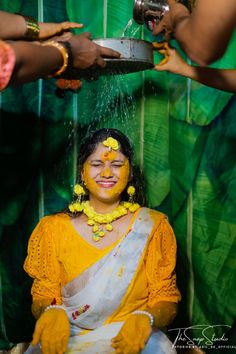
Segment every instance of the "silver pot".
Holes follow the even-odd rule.
[[[103,73],[106,74],[113,74],[122,73],[120,74],[135,72],[144,70],[149,69],[153,67],[153,48],[152,43],[147,41],[129,38],[107,38],[103,39],[97,39],[93,41],[100,46],[111,48],[121,53],[121,58],[117,59],[109,59],[105,58],[106,64]]]
[[[104,58],[106,65],[104,68],[96,67],[89,69],[77,72],[78,77],[83,78],[90,80],[96,79],[102,75],[110,75],[125,74],[150,69],[154,67],[153,58],[153,47],[152,43],[147,41],[129,38],[102,38],[93,40],[95,43],[101,46],[113,49],[121,53],[121,57],[119,59],[113,58]]]
[[[146,24],[147,28],[151,31],[153,29],[153,25],[157,23],[161,20],[165,13],[165,12],[169,10],[169,6],[166,0],[134,0],[133,13],[133,17],[135,21],[139,24]]]

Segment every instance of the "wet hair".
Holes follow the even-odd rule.
[[[80,176],[83,166],[85,162],[88,158],[95,150],[97,148],[98,144],[110,137],[114,138],[118,141],[120,146],[119,151],[123,153],[128,159],[130,164],[130,177],[128,185],[132,185],[135,187],[136,191],[134,200],[142,206],[145,205],[144,182],[140,169],[135,166],[133,161],[134,155],[132,147],[129,139],[123,133],[116,129],[110,128],[104,128],[97,130],[91,134],[83,140],[81,144],[79,157],[78,162],[78,183],[81,183],[81,176]],[[121,201],[128,201],[129,197],[125,189],[121,196]]]

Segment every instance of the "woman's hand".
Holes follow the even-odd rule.
[[[46,39],[52,37],[56,35],[60,35],[66,32],[70,31],[70,29],[83,27],[83,24],[80,24],[75,22],[71,22],[65,21],[67,22],[55,23],[48,23],[40,22],[39,25],[40,30],[39,35],[39,39]]]
[[[148,340],[152,330],[150,323],[150,320],[148,316],[139,314],[139,315],[132,314],[125,322],[117,336],[112,339],[112,347],[115,348],[115,353],[124,354],[135,354],[140,353],[140,351],[144,349],[145,345]]]
[[[159,53],[164,55],[164,58],[159,64],[155,65],[155,70],[160,71],[168,71],[172,73],[183,75],[188,67],[189,66],[182,58],[178,53],[176,49],[169,46],[167,42],[161,42],[163,43],[158,43],[157,42],[158,46],[155,46],[156,43],[154,43],[154,47]]]
[[[44,312],[36,322],[35,330],[33,336],[32,345],[37,345],[40,341],[41,345],[42,351],[45,354],[64,354],[67,348],[70,331],[69,321],[66,312],[62,309],[51,309]]]

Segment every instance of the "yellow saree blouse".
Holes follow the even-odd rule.
[[[24,270],[34,279],[32,290],[33,302],[44,302],[61,304],[61,288],[107,254],[119,241],[102,250],[97,248],[85,241],[83,237],[78,234],[73,225],[70,218],[66,213],[43,217],[34,230],[30,238],[28,248],[28,254],[24,264]],[[119,321],[125,319],[127,315],[137,308],[153,307],[158,302],[163,301],[178,302],[181,296],[176,285],[175,265],[176,261],[176,242],[174,234],[164,214],[150,210],[151,216],[156,220],[144,260],[138,273],[133,282],[132,287],[126,300],[117,313],[112,316],[111,321]],[[132,222],[139,217],[137,212]],[[130,227],[132,233],[132,225]]]

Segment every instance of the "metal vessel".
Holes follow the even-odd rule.
[[[125,74],[144,70],[153,68],[154,65],[153,60],[153,47],[152,43],[147,41],[143,40],[128,38],[101,38],[92,40],[96,43],[101,46],[113,49],[121,53],[121,57],[119,59],[113,58],[103,58],[106,62],[106,66],[104,68],[96,67],[85,70],[78,72],[77,70],[77,75],[81,78],[92,80],[97,78],[102,75],[110,75]]]
[[[139,24],[145,24],[149,30],[152,30],[154,25],[160,21],[166,12],[167,11],[169,10],[169,6],[166,0],[134,0],[133,13],[133,17],[135,21]]]

